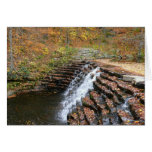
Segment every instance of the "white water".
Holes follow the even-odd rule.
[[[63,96],[65,96],[64,97],[61,103],[63,108],[63,109],[58,115],[59,119],[60,119],[64,122],[68,121],[67,120],[67,117],[68,113],[72,112],[72,110],[76,108],[76,105],[81,105],[81,99],[84,98],[90,89],[93,89],[93,81],[95,81],[97,76],[101,75],[100,74],[100,72],[96,72],[100,69],[99,68],[98,66],[97,68],[93,70],[89,73],[86,76],[85,74],[81,72],[76,76],[74,80],[72,80],[69,86],[65,92]],[[90,77],[93,75],[93,78]]]

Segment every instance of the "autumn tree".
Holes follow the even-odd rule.
[[[12,40],[12,27],[8,28],[9,30],[9,36],[10,50],[10,72],[12,73],[14,69],[14,64],[13,53]]]

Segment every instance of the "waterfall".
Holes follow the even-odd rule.
[[[63,109],[63,110],[58,113],[58,118],[64,122],[67,122],[67,115],[72,112],[72,110],[76,108],[76,105],[81,105],[81,99],[85,97],[89,90],[93,89],[93,81],[95,81],[97,76],[101,75],[100,74],[99,69],[99,67],[96,68],[92,70],[86,75],[82,72],[81,72],[72,80],[70,84],[66,90],[63,95],[63,100],[61,101],[61,105]],[[87,66],[86,64],[85,68]]]

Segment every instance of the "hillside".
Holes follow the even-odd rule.
[[[49,73],[52,72],[57,67],[65,65],[72,60],[73,55],[77,54],[79,48],[92,48],[99,51],[99,56],[103,58],[109,58],[115,61],[119,61],[144,62],[144,28],[131,28],[123,27],[125,28],[99,27],[38,27],[9,27],[8,30],[8,64],[7,63],[8,81],[9,81],[8,88],[13,88],[12,84],[16,86],[22,84],[19,82],[28,81],[36,81],[41,79]]]

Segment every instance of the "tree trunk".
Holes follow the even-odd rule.
[[[69,49],[69,28],[67,28],[66,35],[66,44],[68,47]]]
[[[12,42],[12,28],[11,26],[9,30],[9,34],[10,48],[10,71],[12,72],[14,70],[14,66],[13,59],[14,61],[13,57],[13,53]]]

